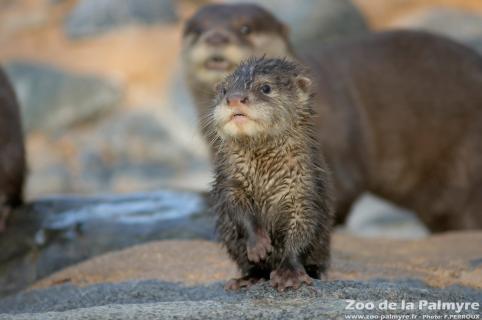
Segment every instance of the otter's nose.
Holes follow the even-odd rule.
[[[217,31],[210,34],[205,38],[205,42],[210,45],[215,46],[220,46],[228,44],[230,40],[228,36],[226,34]]]
[[[234,107],[243,105],[247,105],[248,101],[248,97],[247,95],[239,94],[232,94],[226,97],[227,106],[228,105],[230,107]]]

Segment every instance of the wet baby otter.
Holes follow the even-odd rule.
[[[329,240],[332,223],[332,213],[329,194],[330,182],[313,130],[313,111],[311,103],[311,82],[300,65],[286,60],[261,58],[249,60],[241,65],[220,84],[211,116],[216,136],[219,140],[215,162],[216,177],[212,193],[213,201],[218,218],[217,225],[221,240],[227,248],[229,254],[239,267],[242,274],[241,278],[232,280],[226,284],[226,289],[237,289],[249,286],[263,279],[270,279],[272,286],[281,291],[290,288],[297,288],[304,283],[311,284],[311,278],[320,278],[328,266],[329,256]]]
[[[5,230],[6,225],[6,221],[13,208],[19,206],[23,200],[23,191],[26,169],[25,153],[19,107],[13,89],[2,70],[0,68],[0,232]]]
[[[401,206],[415,211],[423,222],[433,231],[482,228],[482,118],[482,57],[472,50],[445,38],[421,32],[395,31],[365,36],[347,41],[321,45],[316,49],[300,54],[297,60],[302,60],[311,70],[315,94],[314,107],[319,116],[315,118],[315,130],[332,173],[335,189],[336,221],[342,224],[356,199],[364,192],[369,191]],[[242,60],[250,56],[295,57],[288,40],[287,29],[266,10],[254,5],[217,5],[204,6],[187,22],[183,38],[184,62],[193,96],[202,117],[207,111],[213,96],[210,89]],[[266,42],[271,41],[274,45],[267,47]]]

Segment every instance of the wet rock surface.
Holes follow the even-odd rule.
[[[103,253],[150,241],[164,239],[214,239],[213,219],[205,209],[205,198],[197,193],[166,191],[122,196],[105,196],[85,198],[67,197],[52,198],[33,202],[12,215],[9,228],[0,238],[0,296],[15,292],[29,285],[35,281],[65,267]]]
[[[221,283],[216,283],[204,286],[186,287],[176,284],[150,280],[115,284],[103,284],[82,288],[66,285],[24,293],[17,296],[7,298],[0,301],[0,311],[2,319],[177,319],[225,319],[229,318],[244,319],[292,319],[341,318],[349,314],[387,314],[385,310],[345,310],[348,304],[346,299],[370,302],[378,304],[386,300],[401,303],[401,299],[417,302],[421,300],[464,301],[477,302],[482,298],[480,291],[456,286],[443,289],[430,288],[420,281],[406,280],[391,282],[383,280],[361,281],[315,281],[314,287],[303,287],[299,290],[279,293],[272,289],[268,283],[260,283],[249,289],[234,293],[225,292]],[[421,309],[412,311],[400,310],[389,311],[392,314],[447,314],[444,310],[433,311]],[[478,314],[479,310],[469,310],[463,314]]]
[[[172,0],[126,0],[122,1],[110,0],[81,0],[74,8],[70,15],[66,18],[65,29],[68,36],[72,38],[77,38],[101,34],[121,26],[131,24],[151,25],[157,23],[172,23],[177,21],[177,15]]]

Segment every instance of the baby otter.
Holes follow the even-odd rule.
[[[5,74],[0,70],[0,232],[6,228],[6,221],[12,209],[20,205],[23,199],[23,189],[26,169],[25,152],[19,107],[16,98],[15,94]]]
[[[313,120],[314,114],[311,103],[311,82],[302,66],[286,60],[261,58],[245,61],[220,84],[211,116],[216,136],[218,140],[215,161],[215,171],[216,177],[212,193],[215,210],[218,216],[217,228],[230,256],[239,266],[242,276],[227,283],[226,289],[236,289],[249,286],[263,279],[270,279],[273,287],[280,291],[313,283],[310,277],[319,279],[328,267],[330,234],[332,223],[332,212],[330,198],[330,181],[313,130]]]
[[[267,11],[259,6],[242,4],[234,5],[215,4],[202,8],[187,22],[183,38],[184,62],[193,96],[201,116],[206,113],[214,94],[208,89],[225,76],[242,60],[250,56],[288,57],[302,61],[311,69],[315,98],[313,105],[318,115],[315,120],[316,131],[333,178],[335,193],[336,222],[343,223],[356,199],[364,192],[371,192],[415,212],[431,231],[437,232],[450,230],[482,228],[482,139],[482,57],[472,50],[448,39],[422,32],[396,31],[373,34],[346,41],[321,45],[295,58],[288,40],[287,28]],[[268,46],[266,41],[271,41],[274,45]]]

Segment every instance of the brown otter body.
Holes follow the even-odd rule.
[[[482,228],[482,58],[470,49],[446,39],[423,33],[401,32],[392,32],[374,35],[347,43],[323,47],[306,60],[316,72],[319,111],[318,132],[333,170],[338,192],[338,218],[344,218],[355,199],[363,192],[368,190],[416,212],[422,221],[433,231]]]
[[[316,140],[313,134],[313,112],[311,104],[310,81],[303,73],[303,69],[295,63],[277,59],[249,60],[243,64],[221,84],[211,116],[214,130],[218,140],[215,161],[216,178],[212,193],[215,209],[218,215],[218,229],[221,239],[242,272],[242,277],[228,283],[226,288],[233,289],[250,285],[262,279],[270,278],[273,286],[281,291],[289,287],[297,288],[303,283],[311,283],[310,277],[320,278],[328,266],[329,254],[329,239],[332,222],[332,217],[329,193],[330,184]]]
[[[0,231],[5,228],[6,219],[11,210],[22,203],[23,197],[23,189],[26,167],[22,128],[20,118],[20,110],[13,90],[4,73],[0,70]]]
[[[370,191],[416,212],[423,222],[433,231],[482,228],[482,109],[482,58],[473,51],[448,39],[424,33],[398,31],[369,35],[354,41],[323,46],[302,56],[301,60],[310,67],[315,78],[316,95],[315,108],[319,116],[316,129],[334,178],[337,222],[343,222],[356,198],[365,191]],[[255,55],[263,54],[263,49],[254,39],[259,36],[271,35],[277,42],[287,38],[283,29],[279,27],[280,21],[272,22],[268,29],[257,21],[272,21],[273,17],[263,9],[250,5],[249,10],[243,11],[237,6],[219,5],[226,12],[223,19],[217,16],[213,5],[201,10],[188,22],[188,26],[201,26],[193,39],[191,28],[186,28],[184,47],[187,52],[202,46],[206,52],[221,55],[235,65],[236,58],[250,52]],[[197,88],[213,86],[216,81],[203,76],[213,70],[198,69],[199,77],[191,81],[192,91],[196,101],[203,102],[213,98],[206,89],[198,92]],[[216,34],[218,29],[231,36],[221,44],[210,46],[204,36]],[[279,52],[265,53],[269,56],[292,56],[288,42],[283,46],[278,46]],[[188,70],[194,70],[189,54],[185,54],[185,65]],[[247,35],[239,34],[239,24],[252,31]],[[217,74],[220,79],[231,70],[227,66],[224,72],[218,67]],[[204,104],[199,107],[201,114],[209,104]],[[209,12],[209,23],[204,22]]]

